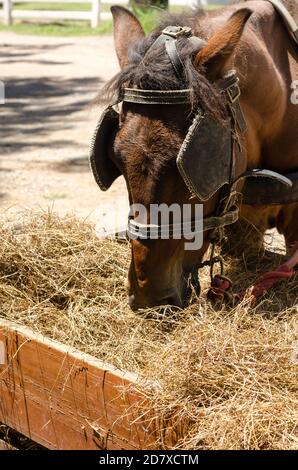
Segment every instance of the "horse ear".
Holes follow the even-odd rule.
[[[134,43],[139,40],[145,37],[144,31],[140,23],[136,17],[129,11],[125,8],[120,6],[112,6],[111,10],[113,18],[113,32],[116,52],[121,69],[128,65],[128,56],[129,50]]]
[[[253,12],[247,8],[243,8],[234,13],[226,23],[226,24],[213,34],[204,48],[199,51],[195,59],[195,65],[198,66],[202,65],[206,67],[207,73],[213,79],[218,78],[222,73],[227,62],[232,55],[240,39],[247,21]]]

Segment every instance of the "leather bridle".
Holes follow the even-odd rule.
[[[216,83],[225,95],[231,124],[230,130],[231,134],[231,150],[229,184],[225,184],[219,191],[219,200],[216,212],[203,218],[202,232],[211,231],[210,240],[219,239],[215,232],[222,232],[222,228],[236,222],[239,217],[239,202],[252,205],[277,204],[281,201],[288,203],[297,202],[298,180],[298,172],[287,175],[283,175],[267,169],[258,169],[246,170],[246,154],[245,149],[240,140],[240,136],[244,134],[247,128],[245,119],[239,100],[241,93],[238,76],[234,70],[230,71]],[[153,90],[125,87],[117,98],[116,103],[123,102],[146,105],[160,105],[165,106],[185,104],[189,106],[191,90],[187,88],[174,90]],[[199,50],[204,47],[205,41],[192,35],[191,29],[187,27],[175,26],[168,26],[161,33],[144,56],[143,60],[145,64],[152,47],[164,46],[177,78],[184,83],[184,67],[177,46],[178,39],[182,37],[186,38]],[[175,238],[179,230],[186,235],[195,234],[196,220],[188,221],[182,221],[180,228],[173,225],[157,225],[138,223],[131,214],[128,221],[128,234],[144,239],[151,236],[155,239],[164,238],[166,233],[168,238]],[[195,196],[191,183],[178,165],[179,170],[191,194]],[[291,31],[296,42],[297,31],[292,25]],[[279,0],[268,0],[276,6]],[[289,23],[289,12],[285,22]],[[257,182],[261,180],[261,186]]]
[[[220,80],[219,85],[226,95],[229,112],[232,124],[231,128],[232,150],[230,174],[230,184],[225,186],[220,190],[219,203],[215,214],[203,218],[202,231],[213,231],[236,222],[239,216],[239,210],[236,203],[235,178],[240,177],[236,172],[237,165],[236,158],[237,152],[244,152],[238,141],[238,132],[245,133],[246,125],[239,101],[241,94],[236,73],[233,69]],[[118,100],[129,103],[149,105],[174,105],[190,103],[190,89],[168,90],[148,90],[124,87]],[[204,46],[205,41],[193,36],[190,27],[170,26],[163,30],[161,35],[155,41],[142,60],[146,63],[149,51],[154,47],[164,45],[174,71],[178,79],[183,81],[184,67],[177,48],[177,40],[183,36],[193,43],[198,50]],[[162,238],[166,232],[169,238],[174,238],[177,233],[173,224],[165,226],[137,223],[131,215],[128,222],[128,234],[142,238]],[[197,220],[189,222],[181,221],[184,236],[193,232]]]

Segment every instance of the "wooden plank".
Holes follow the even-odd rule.
[[[16,430],[38,443],[50,449],[149,449],[154,447],[155,437],[149,421],[145,422],[138,419],[145,402],[144,396],[136,387],[139,378],[134,374],[123,372],[104,362],[35,333],[31,330],[0,318],[0,421]]]

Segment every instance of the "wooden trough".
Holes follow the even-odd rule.
[[[34,332],[30,329],[0,318],[0,422],[10,427],[49,449],[77,450],[114,449],[149,449],[154,447],[156,440],[149,418],[143,421],[139,418],[147,398],[136,387],[137,375],[120,371],[106,363]],[[0,449],[8,447],[1,441]]]

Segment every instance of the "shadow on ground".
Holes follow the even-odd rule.
[[[56,64],[61,65],[67,64],[70,62],[60,61],[52,61],[42,60],[38,58],[34,59],[32,56],[46,52],[53,51],[61,47],[70,46],[73,44],[71,43],[62,43],[60,44],[36,45],[25,44],[27,45],[13,45],[13,47],[7,44],[3,44],[0,48],[1,60],[0,59],[1,64],[7,64],[18,63],[22,62],[39,64],[56,65]]]
[[[50,145],[45,138],[56,131],[78,127],[79,118],[74,115],[88,106],[98,90],[101,80],[97,77],[65,79],[64,78],[12,78],[7,80],[5,89],[6,103],[0,111],[0,135],[2,151],[11,153],[18,152],[27,147],[43,147],[48,146],[55,147],[64,146],[70,143],[65,140],[51,140]]]
[[[52,170],[64,173],[76,173],[89,172],[90,168],[88,160],[85,155],[84,157],[77,157],[64,160],[65,161],[55,163],[48,165],[48,168]]]

